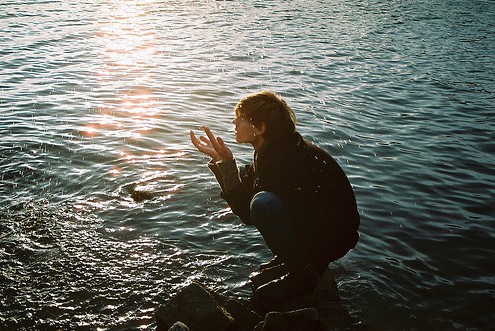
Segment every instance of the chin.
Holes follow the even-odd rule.
[[[250,141],[249,137],[246,137],[246,135],[238,134],[236,134],[236,141],[239,143],[249,143]]]

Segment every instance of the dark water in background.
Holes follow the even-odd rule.
[[[241,96],[264,88],[279,92],[297,112],[299,132],[328,150],[340,162],[354,186],[362,219],[360,243],[350,254],[333,264],[343,302],[355,316],[378,329],[488,329],[494,326],[495,269],[494,212],[495,2],[491,1],[254,1],[235,2],[118,0],[112,1],[5,1],[0,4],[0,330],[27,328],[154,329],[154,310],[181,287],[195,279],[226,294],[246,298],[252,293],[246,276],[271,256],[254,230],[242,225],[218,196],[217,186],[205,165],[207,159],[195,152],[188,141],[188,130],[207,123],[233,145],[230,122],[234,105]],[[240,162],[251,160],[250,148],[231,145]],[[137,190],[152,198],[136,202],[130,193]]]

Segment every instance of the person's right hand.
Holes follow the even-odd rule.
[[[213,162],[223,161],[227,161],[233,159],[233,155],[231,151],[225,144],[223,140],[219,137],[215,137],[207,126],[203,128],[207,136],[208,137],[200,136],[198,140],[197,138],[191,129],[190,134],[191,141],[198,150],[212,158]]]

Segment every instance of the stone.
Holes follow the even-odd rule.
[[[307,308],[285,312],[271,312],[266,315],[261,331],[284,331],[288,330],[295,331],[305,331],[310,330],[315,331],[324,330],[318,319],[318,313],[316,309],[312,308]]]
[[[331,269],[327,269],[320,278],[320,279],[314,291],[314,293],[318,301],[339,301],[340,299],[338,292],[337,285],[333,273]]]
[[[317,285],[313,291],[304,295],[292,298],[280,303],[272,303],[262,302],[253,297],[252,303],[256,310],[265,313],[272,311],[289,311],[304,308],[318,308],[319,303],[329,301],[334,302],[339,300],[337,285],[331,269],[327,269],[320,278]],[[252,274],[251,279],[255,288],[261,284],[279,278],[282,270],[276,267],[264,270],[260,273]]]
[[[327,331],[328,330],[342,329],[349,328],[352,324],[351,317],[346,309],[338,302],[328,302],[319,302],[317,309],[319,313],[320,317],[320,321]]]
[[[179,321],[176,322],[176,323],[172,325],[172,327],[167,331],[190,331],[189,327],[183,323]]]
[[[255,289],[273,280],[281,277],[289,271],[285,265],[279,265],[273,267],[264,269],[260,271],[254,272],[249,276],[254,288]]]
[[[318,312],[320,329],[328,330],[341,329],[346,329],[352,326],[351,317],[345,308],[341,305],[336,282],[332,270],[327,269],[320,278],[318,284],[312,292],[307,294],[289,299],[281,303],[271,303],[261,302],[254,297],[252,301],[253,307],[261,314],[271,314],[271,312],[291,312],[306,309],[313,309]],[[254,286],[258,285],[262,282],[271,281],[270,277],[278,278],[281,271],[276,269],[272,270],[268,269],[268,272],[261,272],[262,275],[256,274],[255,280],[258,284],[253,284]],[[266,327],[264,325],[265,322],[257,324],[256,331],[265,331]]]
[[[369,327],[360,323],[353,325],[353,319],[340,301],[336,283],[332,272],[329,268],[322,276],[314,291],[305,295],[293,298],[282,303],[270,305],[256,300],[253,296],[250,301],[232,299],[219,293],[210,290],[195,282],[185,287],[165,304],[159,307],[156,313],[157,331],[211,331],[249,331],[310,330],[314,331],[327,330],[369,331]],[[273,269],[270,273],[263,275],[263,281],[268,280],[272,277],[278,277],[282,271]]]
[[[315,296],[317,300],[336,301],[340,300],[338,293],[337,285],[335,279],[331,270],[327,269],[320,278],[320,279],[315,289],[311,294]],[[250,278],[254,289],[258,288],[258,287],[271,281],[279,278],[287,272],[285,266],[279,266],[267,269],[260,272],[251,273]]]
[[[229,299],[225,304],[225,309],[229,312],[236,322],[237,326],[237,331],[252,331],[259,322],[262,321],[262,317],[244,304],[237,300]]]
[[[157,309],[156,313],[157,331],[166,331],[178,321],[180,321],[189,327],[190,331],[225,331],[232,330],[235,324],[233,317],[226,311],[224,307],[220,306],[207,289],[206,289],[198,283],[194,282],[184,288],[178,293],[168,302]]]

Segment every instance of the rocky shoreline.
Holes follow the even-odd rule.
[[[223,296],[207,288],[198,282],[194,282],[186,286],[167,302],[158,308],[155,315],[158,331],[288,331],[302,331],[313,330],[318,331],[341,330],[370,330],[367,326],[358,321],[354,320],[340,302],[338,291],[332,271],[328,269],[323,275],[314,291],[304,296],[298,297],[279,304],[270,304],[258,302],[254,299],[247,301],[241,301]],[[264,275],[269,278],[272,275]]]

